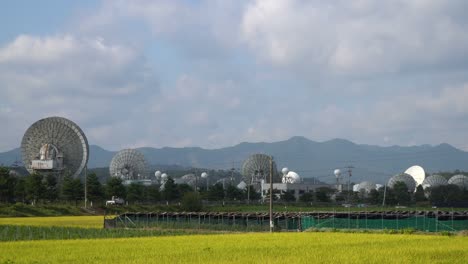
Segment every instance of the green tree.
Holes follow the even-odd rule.
[[[58,185],[56,176],[50,174],[46,176],[45,181],[45,191],[44,198],[50,202],[53,202],[57,200],[59,195],[58,190]]]
[[[72,201],[73,201],[74,192],[73,188],[73,177],[72,179],[71,175],[65,175],[63,178],[61,186],[61,193],[62,199],[63,199],[69,202]]]
[[[26,194],[26,198],[34,205],[41,199],[44,197],[45,193],[45,187],[43,183],[43,176],[39,174],[34,173],[26,177],[25,188]]]
[[[17,181],[15,187],[14,193],[15,199],[16,201],[20,201],[24,203],[26,202],[26,177],[19,177]]]
[[[181,183],[183,184],[178,184],[177,186],[179,197],[183,197],[184,194],[188,192],[193,192],[194,190],[191,186],[185,183]]]
[[[286,202],[292,202],[296,201],[296,199],[294,195],[294,191],[287,191],[283,192],[280,196],[280,199]]]
[[[160,201],[161,197],[161,194],[159,190],[159,186],[155,185],[151,185],[146,187],[147,199],[148,201],[153,203],[156,202]]]
[[[255,187],[252,185],[248,185],[246,190],[245,191],[245,197],[251,201],[256,201],[262,198],[260,193],[256,191]]]
[[[136,183],[132,183],[128,186],[127,191],[127,193],[126,200],[131,203],[140,203],[143,201],[144,197],[144,190],[143,185]]]
[[[220,201],[224,199],[224,191],[223,186],[220,182],[216,184],[209,187],[208,195],[208,199],[212,201]]]
[[[396,203],[400,205],[407,205],[411,203],[411,196],[409,192],[408,191],[407,185],[403,182],[396,182],[393,187],[393,190]]]
[[[123,198],[126,197],[126,190],[124,185],[123,184],[121,179],[116,177],[110,177],[108,181],[107,182],[105,190],[106,191],[106,195],[108,198],[109,199],[114,196],[115,197]]]
[[[75,206],[78,206],[78,201],[84,198],[84,187],[79,178],[75,179],[73,179],[70,175],[66,175],[63,179],[62,188],[62,195],[63,199],[70,202],[74,200]]]
[[[303,194],[299,197],[299,200],[303,202],[313,202],[314,200],[314,196],[315,196],[313,191],[311,189],[310,191]]]
[[[416,192],[414,194],[414,201],[417,202],[423,202],[427,200],[425,196],[424,190],[422,186],[423,185],[418,185],[417,189],[416,187]]]
[[[96,173],[93,172],[88,175],[86,181],[87,179],[87,199],[92,203],[98,202],[104,200],[104,190],[102,184],[100,183]]]
[[[242,191],[235,186],[230,184],[226,189],[226,198],[230,200],[242,200],[244,199],[244,195]]]
[[[200,195],[196,192],[187,192],[182,196],[181,206],[184,211],[188,211],[193,212],[201,211],[203,207],[202,205],[202,201]]]
[[[330,188],[326,187],[319,187],[318,189],[317,187],[315,194],[316,192],[316,197],[318,202],[330,202],[330,197],[333,192],[334,191]]]
[[[456,202],[462,200],[463,198],[463,192],[458,186],[454,185],[448,185],[444,186],[440,186],[434,187],[429,190],[430,191],[429,198],[430,202],[434,204],[438,204],[447,206],[448,205],[452,202]]]
[[[373,189],[369,192],[368,197],[368,199],[367,199],[369,203],[374,205],[381,204],[380,194],[378,190]]]
[[[16,179],[15,177],[10,175],[9,170],[9,169],[4,167],[0,167],[0,202],[12,202],[14,199],[14,195]]]
[[[178,189],[177,185],[172,178],[173,177],[168,177],[168,178],[164,185],[164,189],[162,192],[162,197],[167,201],[174,201],[180,198],[179,190]]]

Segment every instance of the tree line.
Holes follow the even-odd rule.
[[[197,205],[201,204],[201,200],[212,201],[257,201],[261,200],[261,194],[250,185],[248,190],[241,190],[230,184],[224,186],[220,183],[195,190],[190,184],[176,184],[170,176],[163,189],[158,185],[147,185],[137,184],[123,185],[122,179],[111,177],[102,185],[95,173],[90,173],[86,180],[87,196],[88,202],[96,206],[100,206],[113,197],[123,198],[128,204],[143,204],[185,202]],[[326,187],[318,188],[314,191],[305,192],[300,194],[299,201],[305,203],[366,203],[374,205],[380,205],[384,203],[388,205],[405,205],[430,204],[450,205],[450,203],[464,202],[468,201],[468,191],[462,189],[455,185],[440,186],[425,191],[420,185],[415,192],[408,192],[406,186],[403,182],[399,182],[392,188],[372,190],[368,193],[364,192],[350,192],[349,194],[345,191],[337,194],[333,189]],[[67,203],[77,205],[84,200],[84,182],[80,178],[75,179],[70,176],[65,176],[60,180],[52,175],[43,175],[36,173],[20,177],[10,174],[8,168],[0,167],[0,203],[14,203],[19,202],[27,204]],[[281,192],[273,189],[274,200],[286,202],[295,202],[296,198],[291,191]]]

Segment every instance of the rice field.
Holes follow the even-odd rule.
[[[468,258],[468,237],[456,236],[403,235],[339,233],[247,233],[242,234],[202,235],[133,238],[64,240],[5,242],[0,242],[0,263],[153,263],[313,263],[465,263]]]
[[[92,228],[103,228],[103,216],[60,216],[58,217],[16,217],[0,218],[0,225],[11,225],[34,226],[44,226],[51,227],[49,226],[69,227]]]

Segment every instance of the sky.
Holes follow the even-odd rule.
[[[468,128],[468,23],[468,1],[392,0],[321,1],[289,0],[221,0],[199,1],[190,0],[18,1],[2,1],[0,12],[0,152],[19,147],[24,132],[34,122],[47,116],[62,116],[74,121],[83,129],[90,143],[112,150],[136,147],[191,147],[218,148],[245,142],[271,142],[301,135],[319,142],[341,137],[360,144],[408,146],[412,145],[449,143],[460,149],[468,150],[466,135]]]

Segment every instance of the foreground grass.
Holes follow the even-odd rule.
[[[69,227],[92,228],[102,228],[104,216],[61,216],[59,217],[18,217],[0,218],[0,225],[14,225],[37,226],[50,226]]]
[[[130,238],[87,240],[67,240],[8,242],[0,242],[0,263],[149,263],[153,262],[162,263],[382,263],[465,263],[468,258],[468,237],[453,237],[418,235],[349,234],[341,233],[249,233],[241,234],[174,236],[146,238]]]

